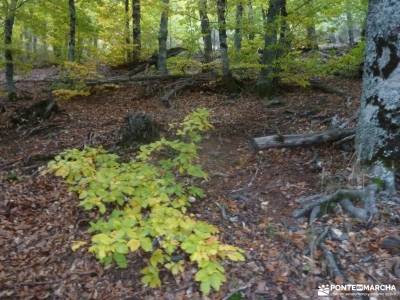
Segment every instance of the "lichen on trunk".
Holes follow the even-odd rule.
[[[358,159],[361,164],[367,167],[372,175],[384,180],[388,189],[394,190],[394,173],[400,169],[400,68],[400,2],[388,0],[377,1],[371,0],[369,4],[369,11],[367,19],[367,30],[366,57],[364,67],[363,90],[360,115],[356,139]]]

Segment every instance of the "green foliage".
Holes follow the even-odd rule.
[[[207,179],[207,175],[196,162],[202,133],[211,128],[208,110],[198,109],[186,117],[177,130],[175,140],[163,139],[141,147],[136,159],[128,162],[120,162],[118,155],[108,153],[102,149],[87,148],[83,150],[72,149],[60,154],[47,167],[52,173],[65,179],[71,190],[79,194],[80,204],[85,210],[97,209],[101,217],[91,223],[89,231],[93,234],[89,250],[103,263],[107,265],[114,262],[121,268],[127,267],[128,263],[126,256],[130,253],[140,251],[149,255],[148,265],[141,271],[143,284],[152,287],[158,287],[162,284],[159,274],[162,267],[177,276],[184,271],[188,262],[196,265],[198,269],[194,279],[200,283],[200,290],[206,295],[213,289],[218,290],[225,279],[223,260],[244,261],[243,251],[236,247],[220,243],[217,236],[218,229],[208,223],[196,220],[191,215],[185,214],[193,199],[204,198],[204,192],[193,183],[198,179]],[[81,243],[74,243],[74,249],[80,248]],[[187,261],[181,257],[187,257]]]
[[[201,73],[203,68],[202,63],[196,60],[183,56],[177,56],[175,57],[169,58],[167,63],[168,71],[169,69],[172,74],[194,74]]]
[[[55,97],[61,100],[68,100],[74,97],[79,96],[90,96],[90,91],[85,82],[85,80],[99,77],[96,70],[96,64],[93,63],[81,64],[73,62],[65,62],[61,68],[60,78],[52,87],[53,91],[52,92]]]
[[[358,43],[356,47],[352,48],[349,52],[342,56],[332,58],[326,65],[328,75],[329,74],[337,74],[344,75],[350,77],[355,77],[359,74],[360,70],[360,66],[361,66],[364,60],[365,46],[365,42],[363,41]]]
[[[276,76],[280,78],[284,83],[292,84],[296,84],[302,86],[307,86],[311,77],[319,76],[324,74],[325,70],[322,63],[321,58],[316,54],[311,54],[307,57],[300,52],[293,51],[282,57],[277,61],[277,69]]]

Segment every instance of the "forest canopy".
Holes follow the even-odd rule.
[[[169,14],[167,48],[180,47],[187,49],[186,58],[202,60],[204,55],[204,45],[201,21],[205,14],[208,20],[214,58],[218,56],[217,52],[220,47],[218,41],[218,21],[216,1],[173,0],[168,3],[155,0],[120,1],[116,0],[76,0],[75,5],[76,15],[75,60],[81,63],[93,62],[112,64],[121,64],[133,59],[131,52],[140,46],[139,57],[143,59],[158,51],[158,41],[160,25],[160,16],[163,10],[167,10]],[[17,4],[12,46],[18,70],[24,70],[30,67],[64,62],[68,56],[68,37],[70,29],[70,12],[69,1],[47,0],[17,0]],[[344,0],[336,1],[318,0],[290,1],[285,4],[285,13],[279,17],[285,21],[289,29],[290,49],[300,50],[317,44],[321,45],[354,43],[359,41],[363,31],[367,0]],[[264,47],[265,24],[262,16],[268,12],[268,2],[255,0],[243,1],[232,1],[228,0],[225,12],[229,54],[233,68],[259,65],[259,56],[256,50]],[[4,0],[0,2],[3,22],[13,0]],[[139,18],[140,45],[132,43],[137,22],[133,18]],[[140,6],[139,13],[133,13],[133,5],[138,2]],[[350,21],[352,32],[349,37],[348,26]]]

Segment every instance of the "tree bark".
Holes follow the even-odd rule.
[[[166,74],[168,73],[167,66],[167,49],[168,27],[168,18],[169,0],[162,0],[163,4],[163,7],[161,15],[160,24],[159,35],[158,39],[159,41],[158,62],[157,66],[160,73],[162,74]]]
[[[231,73],[229,64],[228,49],[227,39],[226,26],[226,21],[225,17],[226,9],[226,0],[217,0],[217,9],[219,32],[220,51],[221,55],[222,63],[222,67],[223,79],[227,82],[231,80]]]
[[[69,37],[68,44],[68,60],[71,61],[75,61],[76,43],[76,13],[75,0],[68,0],[69,8],[69,34],[68,39]]]
[[[323,132],[302,134],[276,135],[254,138],[251,142],[254,148],[258,150],[263,149],[278,148],[289,147],[287,148],[300,147],[304,147],[322,144],[324,143],[336,141],[345,138],[349,136],[354,135],[355,131],[354,129],[333,129]]]
[[[351,5],[350,0],[346,0],[346,17],[348,36],[349,46],[351,47],[355,44],[354,35],[354,31],[353,16],[351,12]]]
[[[318,44],[316,31],[315,24],[315,18],[314,18],[316,11],[315,13],[314,6],[314,1],[310,0],[308,6],[309,10],[309,24],[308,24],[306,29],[307,35],[307,48],[314,50],[314,49],[318,49]]]
[[[274,71],[274,64],[278,54],[277,48],[276,46],[278,41],[277,38],[278,31],[276,19],[280,15],[282,6],[282,0],[271,0],[269,6],[267,14],[264,14],[264,22],[265,26],[264,39],[264,46],[263,53],[261,61],[262,66],[257,83],[257,91],[259,95],[263,97],[273,94],[275,88]]]
[[[290,31],[289,25],[287,21],[288,14],[287,11],[287,1],[285,0],[280,0],[282,1],[281,5],[281,9],[280,36],[280,45],[281,51],[279,52],[283,53],[289,50],[291,44],[290,33],[289,29]]]
[[[252,0],[248,0],[248,18],[249,30],[248,39],[250,40],[254,40],[255,36],[254,27],[254,12],[253,7]]]
[[[207,0],[199,0],[199,13],[201,25],[201,30],[203,39],[204,47],[204,58],[206,63],[211,62],[212,58],[212,40],[211,33],[210,24],[207,12]]]
[[[367,19],[366,56],[364,65],[363,88],[360,115],[356,137],[356,147],[359,161],[367,168],[372,175],[384,181],[389,192],[395,190],[395,174],[400,168],[400,54],[400,1],[386,0],[370,0]]]
[[[130,13],[129,0],[125,0],[124,4],[125,12],[125,33],[126,53],[126,61],[129,62],[132,60],[132,55],[133,55],[131,47],[130,36],[130,24],[129,15]]]
[[[17,0],[12,0],[8,9],[6,18],[4,22],[4,43],[5,51],[4,49],[5,66],[6,88],[7,90],[8,100],[12,101],[16,100],[16,89],[14,79],[14,67],[12,46],[12,42],[13,30],[17,5]]]
[[[132,43],[133,41],[133,48],[132,59],[135,63],[136,62],[140,60],[141,50],[141,0],[132,0],[132,30],[133,38]]]
[[[239,52],[240,52],[241,48],[242,38],[242,27],[243,9],[243,5],[242,3],[238,3],[236,6],[236,14],[234,38],[234,46],[236,51]]]

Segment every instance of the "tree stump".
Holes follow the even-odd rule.
[[[54,114],[60,111],[57,104],[54,100],[51,99],[47,100],[43,100],[36,103],[28,107],[22,108],[17,109],[11,119],[13,124],[17,125],[30,124],[35,124],[50,118]]]
[[[130,113],[125,117],[124,124],[120,130],[120,144],[126,146],[135,146],[151,142],[155,140],[159,137],[159,127],[148,115],[143,112],[137,112],[133,113]]]

